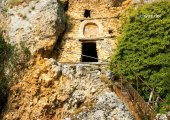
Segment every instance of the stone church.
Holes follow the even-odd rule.
[[[121,25],[120,20],[120,16],[126,9],[131,0],[127,1],[121,0],[68,0],[64,2],[64,9],[66,13],[67,17],[67,28],[64,35],[61,40],[60,47],[61,52],[58,58],[59,63],[60,62],[72,62],[76,63],[83,62],[96,62],[103,63],[109,61],[110,58],[113,52],[116,48],[117,38],[119,36],[119,32]]]

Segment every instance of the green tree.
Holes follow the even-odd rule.
[[[114,74],[115,79],[119,78],[123,76],[127,80],[135,86],[138,78],[143,79],[145,84],[146,84],[155,90],[155,92],[164,100],[164,104],[165,105],[161,104],[161,110],[167,110],[167,106],[169,105],[170,95],[170,56],[170,2],[166,1],[163,1],[154,3],[150,4],[147,4],[137,9],[132,11],[128,17],[123,27],[122,34],[120,38],[117,50],[112,57],[110,67]],[[148,99],[150,90],[143,83],[143,82],[139,82],[139,91],[142,96],[146,99]]]

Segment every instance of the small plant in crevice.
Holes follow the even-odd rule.
[[[25,48],[25,43],[21,42],[19,45],[15,45],[10,47],[10,51],[11,50],[9,54],[8,59],[5,63],[4,69],[5,71],[5,76],[8,76],[10,78],[15,79],[19,77],[21,75],[17,73],[19,72],[17,71],[21,71],[28,67],[28,62],[31,56],[31,54],[28,48],[26,46]]]
[[[5,16],[7,16],[8,8],[7,7],[3,7],[2,10],[2,14]]]
[[[18,13],[18,14],[24,21],[27,17],[27,15],[26,14]]]
[[[31,10],[35,10],[35,6],[33,6],[32,5]]]

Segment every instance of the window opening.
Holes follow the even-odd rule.
[[[98,62],[98,55],[97,54],[96,43],[94,42],[90,43],[82,43],[82,62]]]
[[[91,17],[91,11],[86,9],[85,8],[84,17],[89,18],[87,17]]]

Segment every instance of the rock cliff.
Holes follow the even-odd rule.
[[[111,81],[107,80],[107,72],[104,67],[105,65],[73,64],[61,64],[57,63],[54,59],[41,58],[37,58],[34,62],[31,62],[30,67],[23,79],[19,81],[19,83],[11,88],[11,95],[9,99],[8,106],[6,107],[7,111],[3,115],[3,120],[44,120],[48,119],[61,120],[69,119],[86,120],[114,120],[133,120],[132,116],[125,106],[114,92],[111,86]]]
[[[62,33],[65,28],[65,24],[64,19],[65,19],[64,12],[62,8],[60,3],[56,0],[33,0],[29,2],[22,2],[17,4],[17,1],[12,3],[9,1],[15,1],[13,0],[4,1],[3,0],[4,6],[2,10],[3,14],[5,14],[5,20],[4,31],[6,31],[5,35],[6,35],[8,41],[13,44],[21,43],[21,42],[25,44],[30,50],[32,54],[41,53],[45,52],[45,54],[46,54],[52,50],[57,40],[60,33]]]

